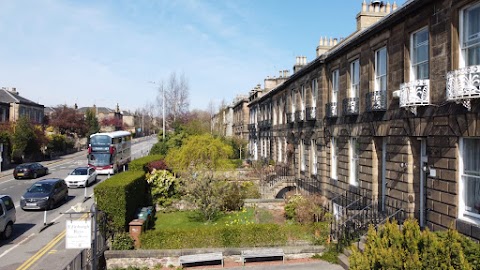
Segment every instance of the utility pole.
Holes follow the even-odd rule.
[[[163,141],[165,141],[165,88],[163,82],[160,84],[154,81],[150,81],[148,82],[157,85],[158,85],[160,91],[161,89],[162,93],[162,122],[163,120],[162,131]]]

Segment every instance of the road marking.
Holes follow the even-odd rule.
[[[34,255],[31,257],[20,266],[17,270],[25,270],[27,269],[34,263],[44,255],[48,251],[54,246],[61,240],[62,240],[66,233],[64,229],[60,234],[55,237],[55,238],[42,248]]]
[[[1,258],[22,244],[26,241],[28,240],[36,234],[34,233],[31,234],[25,238],[15,245],[9,249],[3,252],[0,256],[0,258]]]
[[[52,248],[65,237],[66,233],[66,230],[64,230],[52,240],[48,243],[35,254],[26,261],[18,268],[15,270],[26,270],[30,267],[37,261],[41,258],[48,252],[51,254]],[[84,219],[89,216],[87,214],[83,214],[80,219]],[[55,219],[55,220],[59,218],[60,216]]]

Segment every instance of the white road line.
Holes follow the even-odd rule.
[[[0,258],[1,258],[10,252],[14,249],[16,248],[24,242],[26,241],[35,235],[35,233],[33,233],[31,234],[15,245],[13,246],[9,249],[3,252],[0,256]]]

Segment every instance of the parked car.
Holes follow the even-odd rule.
[[[32,178],[34,179],[40,176],[43,176],[48,174],[49,172],[48,168],[39,163],[26,163],[18,165],[15,169],[14,168],[13,175],[15,179],[26,178]]]
[[[68,187],[63,179],[55,178],[48,179],[43,179],[38,181],[31,186],[27,190],[21,198],[20,203],[21,208],[25,210],[28,209],[42,209],[49,210],[54,208],[60,202],[68,200]]]
[[[16,221],[16,210],[13,201],[10,196],[6,195],[0,195],[0,234],[1,238],[6,239],[10,238],[12,234],[13,230],[13,225]]]
[[[96,168],[88,167],[78,167],[73,170],[65,179],[66,184],[69,188],[76,187],[85,187],[97,181],[97,173],[95,169]]]

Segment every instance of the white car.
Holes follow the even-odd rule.
[[[96,168],[86,167],[79,167],[77,168],[76,168],[64,179],[66,183],[69,188],[76,187],[86,187],[93,183],[97,181],[97,173],[95,169]]]

